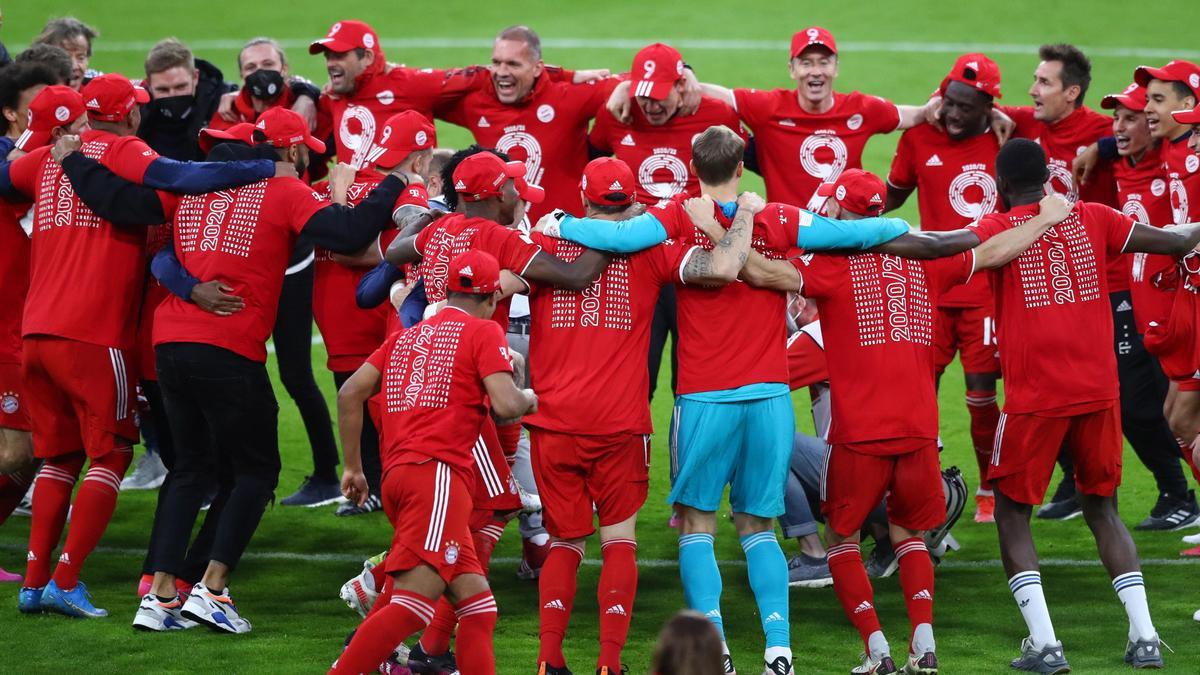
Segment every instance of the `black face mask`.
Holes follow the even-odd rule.
[[[157,113],[170,120],[185,120],[189,118],[195,106],[195,95],[184,95],[159,98],[153,100],[146,106],[151,114]]]
[[[263,101],[270,102],[278,98],[284,92],[284,79],[280,72],[271,70],[258,70],[245,77],[245,85],[253,98]]]

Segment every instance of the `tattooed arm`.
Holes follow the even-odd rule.
[[[765,207],[765,200],[753,193],[744,193],[738,197],[738,209],[729,228],[719,240],[715,239],[711,252],[697,246],[689,252],[679,275],[684,283],[706,286],[722,286],[736,279],[749,255],[754,216]],[[688,199],[685,206],[692,220],[703,227],[702,221],[713,219],[714,205],[710,197]]]

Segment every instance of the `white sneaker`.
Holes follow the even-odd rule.
[[[527,515],[541,512],[543,508],[539,494],[533,494],[528,492],[514,479],[513,483],[516,487],[522,506],[520,513],[523,515]]]
[[[192,620],[183,617],[181,611],[185,602],[177,595],[171,602],[163,603],[152,594],[146,594],[142,599],[132,624],[134,628],[146,631],[161,632],[194,628],[199,624]]]
[[[121,490],[147,490],[158,489],[163,483],[167,474],[166,468],[157,452],[145,452],[140,457],[132,473],[123,479],[121,483]]]
[[[339,595],[349,608],[359,613],[364,619],[374,604],[379,592],[374,585],[374,579],[370,572],[376,564],[368,560],[363,562],[363,571],[343,584],[340,590]]]
[[[202,583],[196,583],[181,611],[183,617],[203,624],[216,631],[241,634],[251,632],[251,625],[248,620],[240,616],[227,588],[218,594],[213,592]]]
[[[1182,536],[1182,542],[1192,545],[1200,544],[1200,533],[1196,534]]]

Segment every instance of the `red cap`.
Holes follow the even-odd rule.
[[[71,123],[86,113],[81,94],[68,86],[52,85],[44,88],[34,97],[29,106],[27,128],[15,142],[16,148],[27,152],[50,143],[53,137],[52,133],[54,129]]]
[[[810,46],[816,45],[824,47],[836,56],[837,52],[836,43],[832,34],[827,30],[818,26],[812,26],[797,32],[793,35],[791,43],[791,58],[797,57]]]
[[[1197,106],[1190,110],[1173,111],[1171,114],[1177,123],[1192,125],[1200,124],[1200,103]]]
[[[398,166],[411,152],[433,148],[436,144],[436,134],[434,125],[421,114],[413,110],[406,110],[392,116],[385,122],[376,147],[372,154],[378,154],[372,161],[377,165],[388,168]]]
[[[833,197],[843,209],[861,216],[879,216],[883,211],[886,188],[882,180],[872,173],[861,169],[849,169],[842,172],[835,183],[821,183],[818,189],[818,194],[827,197]]]
[[[530,185],[524,179],[526,168],[522,162],[512,161],[507,163],[491,152],[484,151],[469,156],[461,161],[453,172],[454,188],[466,201],[478,201],[500,195],[506,180],[513,179],[519,195],[523,200],[533,203],[539,203],[544,199],[545,193],[541,187]]]
[[[337,53],[343,53],[360,48],[370,50],[376,53],[377,57],[383,54],[377,33],[371,26],[364,22],[356,20],[343,20],[333,24],[325,37],[317,40],[310,44],[309,51],[313,55],[326,51]]]
[[[277,148],[286,148],[303,143],[312,151],[320,154],[325,152],[325,144],[311,135],[307,123],[301,115],[289,109],[278,106],[267,109],[261,114],[254,126],[254,130],[261,132],[266,136],[266,143]]]
[[[636,182],[631,169],[625,161],[612,157],[601,157],[591,161],[586,165],[581,182],[581,188],[587,200],[595,204],[608,205],[626,205],[632,203],[636,188]]]
[[[253,145],[253,132],[255,128],[254,124],[249,122],[242,122],[223,130],[204,128],[199,133],[198,144],[202,151],[206,154],[221,141],[233,141]]]
[[[481,250],[472,249],[455,257],[450,263],[447,280],[447,291],[480,295],[489,295],[500,289],[500,268],[497,259],[489,253]]]
[[[103,121],[118,122],[125,118],[136,105],[149,102],[150,96],[143,88],[136,86],[127,78],[119,74],[107,73],[91,79],[80,91],[90,118]]]
[[[1110,94],[1103,97],[1100,104],[1101,108],[1110,110],[1120,106],[1138,112],[1144,111],[1147,101],[1147,94],[1145,88],[1135,82],[1126,87],[1120,94]]]
[[[655,43],[640,50],[635,56],[631,72],[633,83],[633,95],[648,97],[655,100],[663,100],[668,97],[673,86],[683,76],[684,64],[681,54],[671,46],[661,43]]]
[[[1155,68],[1148,66],[1140,66],[1134,70],[1134,79],[1137,84],[1146,88],[1152,79],[1170,82],[1180,82],[1189,88],[1200,101],[1200,66],[1189,61],[1181,60],[1173,60],[1161,68]]]
[[[943,94],[950,82],[959,82],[990,95],[994,98],[1001,98],[1001,78],[999,66],[992,60],[982,53],[968,53],[959,57],[942,83],[941,90]]]

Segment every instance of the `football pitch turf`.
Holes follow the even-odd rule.
[[[81,0],[8,5],[1,37],[14,53],[52,16],[73,14],[101,29],[91,66],[138,77],[146,50],[160,37],[178,36],[236,80],[236,46],[258,34],[279,38],[287,49],[292,72],[324,83],[323,63],[304,48],[339,18],[365,18],[381,33],[389,60],[423,68],[487,62],[491,37],[506,24],[528,23],[542,34],[547,63],[626,70],[636,48],[656,40],[676,44],[701,79],[730,86],[787,87],[786,44],[793,30],[815,23],[831,29],[842,47],[839,91],[858,89],[903,103],[921,104],[961,51],[984,50],[1003,68],[1005,104],[1025,104],[1038,43],[1075,41],[1093,56],[1094,78],[1087,102],[1124,88],[1139,63],[1161,64],[1173,56],[1198,60],[1196,4],[1177,1],[1147,5],[1019,0],[1002,4],[849,3],[810,8],[778,2],[648,4],[624,0],[585,4],[442,2],[427,6],[365,1],[351,5],[293,0],[282,5],[235,2],[161,3]],[[326,670],[359,618],[337,599],[338,587],[391,539],[384,515],[336,519],[332,509],[269,508],[231,587],[241,609],[255,625],[249,636],[225,636],[196,631],[166,635],[134,633],[135,588],[153,509],[154,493],[122,493],[115,519],[82,575],[109,619],[79,622],[56,616],[22,617],[15,610],[16,586],[5,586],[0,604],[0,672],[318,672]],[[971,505],[953,534],[964,546],[938,570],[936,596],[938,654],[946,673],[1003,673],[1026,632],[999,565],[994,527],[971,523]],[[1035,524],[1048,603],[1075,673],[1122,672],[1127,623],[1082,520]],[[639,588],[625,660],[633,673],[646,673],[659,627],[683,603],[676,560],[676,533],[666,527],[668,384],[664,379],[652,407],[656,426],[650,496],[639,522]],[[1180,560],[1178,533],[1136,534],[1157,629],[1175,653],[1166,652],[1167,666],[1177,672],[1200,673],[1200,627],[1190,617],[1200,605],[1200,567]],[[495,642],[499,673],[533,673],[537,649],[537,587],[513,576],[521,546],[513,524],[497,549],[491,577],[501,611]],[[862,648],[830,589],[791,592],[792,631],[797,673],[847,673]],[[721,515],[716,545],[725,578],[724,615],[732,652],[743,673],[758,673],[763,640],[740,549],[726,510]],[[598,545],[592,540],[582,574],[567,646],[568,661],[577,673],[590,673],[596,657]],[[961,466],[973,492],[976,476],[964,408],[961,372],[956,364],[946,375],[941,393],[944,464]],[[279,388],[283,467],[278,496],[290,494],[311,466],[306,438],[291,399]],[[1121,511],[1130,527],[1146,515],[1157,495],[1148,474],[1127,448]],[[875,582],[877,606],[895,654],[903,654],[909,629],[896,577]],[[21,571],[29,519],[13,518],[0,529],[0,567]],[[872,139],[864,157],[866,168],[885,175],[898,135]],[[440,145],[458,148],[470,141],[464,130],[439,123]],[[313,354],[314,370],[333,407],[333,388],[319,344]],[[796,395],[798,421],[811,432],[806,395]],[[916,218],[915,198],[899,213]],[[745,185],[761,190],[761,180],[748,175]]]

